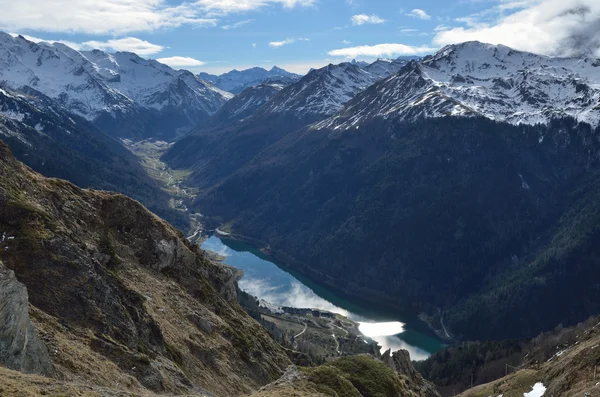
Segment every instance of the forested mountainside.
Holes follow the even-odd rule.
[[[0,80],[14,89],[32,88],[53,99],[70,111],[91,121],[111,136],[136,139],[153,138],[172,139],[186,133],[217,111],[232,95],[217,88],[185,70],[176,71],[169,67],[154,60],[147,60],[129,52],[108,53],[100,50],[78,51],[62,43],[33,42],[22,36],[15,37],[0,31]]]
[[[308,368],[293,367],[286,351],[254,320],[236,302],[237,270],[209,260],[197,246],[192,246],[181,233],[148,211],[140,204],[120,194],[80,189],[68,182],[41,176],[14,159],[7,146],[0,141],[0,225],[2,249],[0,255],[0,394],[14,396],[154,396],[158,395],[217,396],[247,395],[276,380],[256,396],[280,395],[279,389],[305,396],[339,396],[341,391],[350,396],[399,394],[420,397],[436,397],[438,392],[413,369],[406,351],[384,355],[384,362],[368,356],[345,358],[322,367]]]
[[[600,187],[598,130],[570,119],[534,126],[515,126],[479,118],[454,117],[406,123],[377,120],[348,131],[304,129],[288,135],[223,182],[202,192],[196,204],[204,213],[219,220],[228,231],[262,240],[274,254],[287,260],[296,269],[346,292],[433,314],[432,323],[458,338],[503,338],[533,336],[560,323],[571,324],[600,311],[597,282],[594,276],[598,261]]]
[[[80,186],[120,192],[141,201],[153,211],[178,226],[183,227],[186,223],[183,214],[169,208],[169,196],[164,192],[156,181],[150,178],[140,164],[138,159],[119,142],[101,131],[88,121],[67,111],[51,99],[32,89],[17,91],[6,88],[0,90],[0,139],[8,144],[15,156],[35,170],[47,176],[65,179]]]

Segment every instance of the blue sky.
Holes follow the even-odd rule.
[[[111,51],[120,50],[137,52],[145,57],[158,59],[174,67],[216,73],[256,66],[270,67],[276,65],[302,74],[310,68],[354,58],[366,60],[403,55],[419,55],[433,52],[445,44],[473,40],[504,44],[520,49],[552,55],[581,55],[575,52],[599,56],[600,0],[258,0],[194,0],[186,2],[175,0],[30,0],[19,2],[12,0],[0,0],[0,29],[12,33],[21,33],[37,40],[62,41],[81,49],[96,47]],[[590,40],[580,40],[587,35]]]

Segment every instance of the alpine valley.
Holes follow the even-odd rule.
[[[182,71],[132,53],[74,49],[62,43],[34,42],[20,35],[0,34],[0,396],[219,396],[446,397],[462,391],[461,397],[600,396],[595,370],[600,361],[600,281],[600,60],[589,57],[570,58],[550,57],[478,42],[449,45],[428,56],[333,64],[298,75],[279,68],[236,70],[220,75]],[[363,332],[366,322],[320,308],[278,306],[242,289],[243,271],[229,266],[223,252],[204,252],[199,245],[213,234],[234,244],[250,244],[255,255],[281,265],[286,277],[313,285],[314,294],[324,290],[352,306],[376,303],[390,313],[408,313],[439,350],[418,363],[403,349],[384,350]]]

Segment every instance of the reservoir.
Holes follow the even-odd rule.
[[[226,264],[244,270],[244,276],[239,282],[239,286],[243,291],[275,305],[299,308],[311,308],[325,310],[343,315],[361,324],[359,328],[362,333],[376,341],[382,346],[382,352],[389,348],[393,350],[408,349],[412,360],[423,360],[435,352],[445,347],[444,342],[440,340],[414,315],[402,314],[388,308],[379,307],[376,303],[357,302],[354,298],[343,297],[286,268],[256,248],[239,241],[212,236],[202,244],[202,248],[224,257]]]

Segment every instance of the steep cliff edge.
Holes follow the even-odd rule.
[[[189,245],[182,234],[148,211],[140,204],[122,195],[82,189],[62,180],[44,178],[15,160],[6,145],[0,143],[0,258],[8,270],[1,271],[3,282],[19,290],[21,283],[26,287],[9,296],[17,305],[21,335],[35,335],[26,322],[27,291],[29,295],[31,321],[43,343],[38,351],[20,352],[44,363],[43,345],[49,352],[51,368],[33,368],[31,372],[52,373],[56,382],[74,383],[143,395],[154,393],[236,395],[246,394],[278,378],[290,363],[283,349],[235,303],[235,284],[237,273],[226,266],[210,262],[198,248]],[[27,369],[27,360],[14,366],[4,359],[2,365],[17,369]],[[3,298],[0,314],[6,306]]]
[[[0,260],[0,362],[10,368],[28,373],[45,374],[51,374],[51,362],[46,347],[40,340],[31,323],[28,310],[28,295],[25,286],[16,280],[14,272],[6,268]]]

